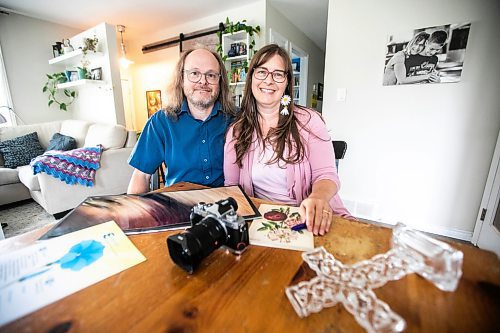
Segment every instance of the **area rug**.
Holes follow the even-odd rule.
[[[2,225],[7,224],[3,229],[6,238],[12,237],[17,235],[37,229],[45,225],[55,221],[55,217],[46,212],[39,204],[32,200],[26,200],[21,202],[0,207],[0,220]]]

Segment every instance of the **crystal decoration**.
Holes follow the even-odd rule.
[[[299,317],[304,317],[340,303],[353,315],[358,323],[368,332],[402,332],[406,326],[404,319],[390,309],[388,305],[377,298],[372,289],[383,286],[389,281],[401,279],[407,274],[416,273],[433,283],[437,287],[444,291],[455,291],[462,273],[463,253],[440,241],[431,238],[402,224],[398,224],[393,231],[392,242],[392,249],[385,253],[352,265],[344,265],[322,247],[303,253],[302,257],[312,270],[316,272],[317,276],[310,280],[301,282],[296,285],[286,288],[286,294]]]

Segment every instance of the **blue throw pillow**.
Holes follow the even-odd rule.
[[[3,155],[4,159],[4,166],[7,168],[14,168],[21,166],[28,165],[32,159],[44,153],[45,149],[40,144],[37,133],[35,132],[12,139],[0,142],[0,151]]]
[[[76,141],[74,138],[69,136],[63,135],[59,133],[55,133],[51,139],[48,146],[47,150],[59,150],[66,151],[70,150],[75,149],[77,148]]]

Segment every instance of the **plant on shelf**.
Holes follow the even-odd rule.
[[[73,103],[76,97],[76,92],[72,90],[66,89],[63,90],[64,95],[69,100],[61,100],[61,98],[57,96],[58,90],[57,85],[63,83],[67,82],[67,78],[64,72],[61,72],[52,74],[47,74],[47,81],[42,89],[43,93],[48,92],[48,99],[49,97],[48,106],[50,106],[55,103],[58,105],[60,110],[67,111],[67,107]]]
[[[239,21],[234,24],[227,16],[224,26],[224,31],[217,31],[217,35],[220,41],[222,34],[226,34],[228,33],[233,34],[240,31],[246,31],[250,37],[250,41],[248,47],[250,51],[254,53],[250,54],[249,52],[250,58],[256,52],[255,47],[256,43],[255,42],[255,34],[259,35],[260,31],[260,26],[254,27],[248,24],[246,20]],[[222,43],[218,43],[216,50],[221,56],[224,62],[227,58],[227,55],[223,54]]]
[[[88,51],[96,53],[97,49],[98,38],[94,35],[94,37],[92,38],[85,38],[83,39],[84,45],[82,49],[83,54],[86,55]]]

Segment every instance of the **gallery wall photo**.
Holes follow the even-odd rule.
[[[383,86],[407,84],[448,83],[460,81],[464,64],[466,50],[471,23],[450,24],[423,28],[411,29],[399,32],[391,32],[388,37],[383,78]]]

